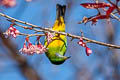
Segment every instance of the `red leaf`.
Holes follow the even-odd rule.
[[[110,4],[106,3],[81,3],[83,4],[79,4],[82,6],[89,9],[94,9],[99,8],[110,7]]]

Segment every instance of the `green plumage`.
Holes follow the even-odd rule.
[[[52,43],[51,41],[48,45],[47,42],[46,38],[45,40],[45,44],[47,48],[48,49],[46,53],[45,53],[47,57],[48,57],[51,62],[52,63],[57,65],[61,64],[66,60],[70,57],[68,57],[64,56],[67,48],[67,40],[65,35],[61,35],[55,34],[55,36],[53,38]],[[56,20],[54,24],[52,29],[56,31],[66,32],[65,31],[65,21],[64,21],[66,6],[64,6],[66,5],[62,6],[58,4],[56,6]]]

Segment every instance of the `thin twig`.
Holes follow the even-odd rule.
[[[19,35],[32,37],[33,36],[45,36],[45,34],[31,34],[19,33]],[[5,35],[7,33],[4,32],[3,34]]]
[[[7,18],[15,21],[16,22],[17,22],[28,25],[28,26],[32,26],[34,28],[38,28],[44,31],[44,32],[48,31],[46,32],[50,32],[54,33],[52,32],[59,34],[65,35],[69,37],[71,37],[75,39],[80,39],[82,37],[80,36],[79,36],[68,33],[55,31],[48,28],[39,27],[39,26],[31,24],[32,23],[25,22],[14,18],[9,16],[2,13],[0,13],[0,15]],[[93,43],[105,46],[113,48],[120,49],[120,46],[118,45],[109,44],[102,42],[94,40],[88,39],[90,38],[83,37],[82,36],[83,40],[90,41],[88,42]]]
[[[21,24],[16,24],[15,22],[15,25],[19,26],[25,29],[34,30],[36,32],[43,32],[43,30],[39,30],[34,28],[30,29],[29,27],[20,25]]]
[[[112,16],[119,21],[120,21],[120,18],[112,13],[111,14]]]
[[[45,34],[31,34],[19,33],[19,35],[32,37],[33,36],[45,36]]]

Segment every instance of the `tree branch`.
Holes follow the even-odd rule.
[[[26,36],[30,36],[28,37],[35,36],[45,36],[45,34],[31,34],[19,33],[19,35]]]
[[[2,13],[0,13],[0,15],[7,18],[15,21],[16,22],[24,24],[32,27],[33,28],[37,28],[42,29],[39,31],[43,30],[43,32],[48,32],[60,34],[65,35],[74,39],[79,39],[82,37],[80,36],[79,36],[68,33],[55,31],[51,29],[47,28],[39,27],[41,26],[34,25],[30,23],[19,20],[14,18]],[[120,46],[118,45],[109,44],[102,42],[94,40],[84,37],[83,38],[82,36],[83,40],[89,41],[88,42],[97,44],[109,47],[113,48],[120,49]]]

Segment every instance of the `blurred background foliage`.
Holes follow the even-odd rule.
[[[76,40],[76,39],[71,42],[71,38],[68,38],[68,46],[66,54],[67,56],[71,56],[71,58],[61,65],[55,65],[51,64],[47,57],[46,58],[45,54],[39,55],[35,55],[31,56],[23,55],[19,53],[19,49],[23,47],[23,44],[25,40],[25,36],[20,36],[15,39],[11,38],[6,39],[2,34],[2,32],[5,32],[8,28],[10,24],[5,18],[0,16],[0,80],[10,80],[8,79],[15,80],[120,80],[120,50],[118,49],[113,49],[103,46],[90,43],[86,44],[92,49],[93,52],[91,56],[86,56],[84,48],[78,45],[77,42],[80,40]],[[16,6],[15,6],[11,8],[7,8],[3,6],[0,6],[0,12],[2,12],[10,16],[39,26],[46,27],[51,27],[54,23],[56,16],[56,5],[57,3],[68,6],[67,7],[66,12],[65,22],[66,20],[66,32],[71,33],[77,35],[81,35],[79,30],[82,30],[84,34],[85,37],[95,40],[104,42],[109,43],[120,45],[120,36],[119,38],[120,30],[120,22],[114,19],[111,19],[109,24],[106,20],[99,20],[96,25],[91,26],[91,22],[86,24],[76,24],[80,21],[81,21],[84,16],[89,17],[97,14],[97,10],[86,9],[81,6],[80,7],[80,3],[93,2],[95,2],[95,0],[34,0],[30,2],[28,2],[24,0],[16,0]],[[26,33],[33,33],[33,32],[29,30],[25,30],[19,27],[16,28],[21,32]],[[34,43],[36,39],[35,37],[31,37],[30,40],[33,44]],[[44,37],[42,37],[41,39],[42,45],[44,42]],[[108,2],[105,0],[98,0],[101,2]],[[116,0],[112,0],[113,2]]]

